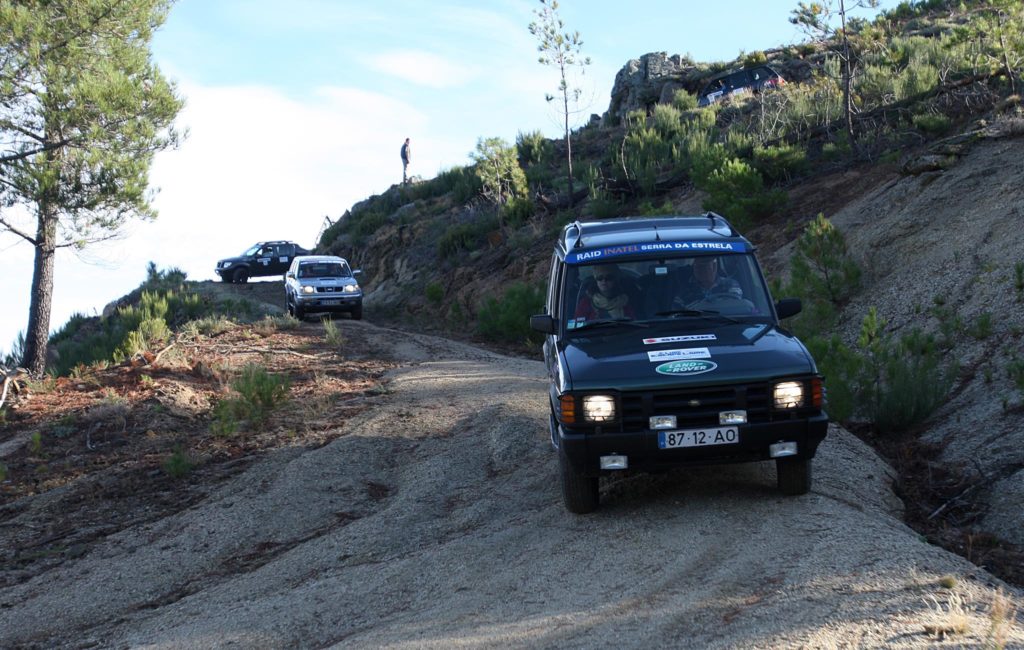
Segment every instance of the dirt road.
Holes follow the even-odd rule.
[[[586,517],[569,515],[560,502],[555,458],[547,442],[545,378],[539,362],[505,357],[449,341],[342,319],[338,327],[387,351],[398,366],[386,376],[387,392],[374,407],[337,424],[339,436],[324,446],[288,448],[268,453],[184,510],[114,532],[80,556],[0,591],[0,647],[480,647],[691,647],[695,648],[976,647],[1001,639],[1010,647],[1024,647],[1024,624],[992,609],[1002,590],[1008,605],[1024,613],[1024,597],[961,558],[924,543],[901,522],[885,464],[851,435],[835,427],[820,449],[812,494],[786,499],[775,492],[773,464],[704,469],[658,477],[634,476],[602,486],[602,510]],[[0,544],[23,523],[17,514],[0,525]]]

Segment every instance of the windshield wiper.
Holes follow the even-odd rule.
[[[730,316],[724,315],[717,311],[713,310],[681,309],[662,311],[656,313],[657,316],[674,316],[712,318],[719,319],[735,323],[743,323],[747,322]]]
[[[629,318],[618,318],[616,319],[604,319],[588,321],[573,328],[570,332],[577,332],[584,329],[622,325],[638,328],[646,328],[650,326]]]

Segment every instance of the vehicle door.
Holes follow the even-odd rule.
[[[274,275],[283,275],[287,270],[294,255],[294,244],[274,244],[273,248],[271,260],[269,267],[269,274]]]
[[[727,93],[732,96],[739,96],[751,92],[752,79],[749,70],[743,70],[730,74],[727,78]]]
[[[249,276],[263,276],[272,274],[271,265],[273,261],[275,252],[273,244],[265,244],[254,254]]]

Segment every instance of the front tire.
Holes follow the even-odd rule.
[[[351,310],[351,318],[354,320],[361,320],[362,316],[362,307],[361,305]]]
[[[240,268],[235,271],[233,275],[233,279],[235,283],[243,284],[247,282],[249,275],[248,270],[244,268]]]
[[[586,476],[574,469],[564,453],[559,453],[559,464],[562,493],[565,507],[570,512],[577,514],[586,514],[595,511],[599,504],[599,478]]]
[[[812,479],[811,460],[807,458],[790,457],[776,459],[778,486],[782,494],[793,496],[806,494],[811,489]]]

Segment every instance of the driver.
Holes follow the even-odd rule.
[[[714,299],[715,296],[742,299],[742,291],[739,285],[735,280],[719,275],[719,262],[717,256],[697,257],[692,264],[692,275],[687,283],[681,289],[674,303],[684,306],[704,300]]]

